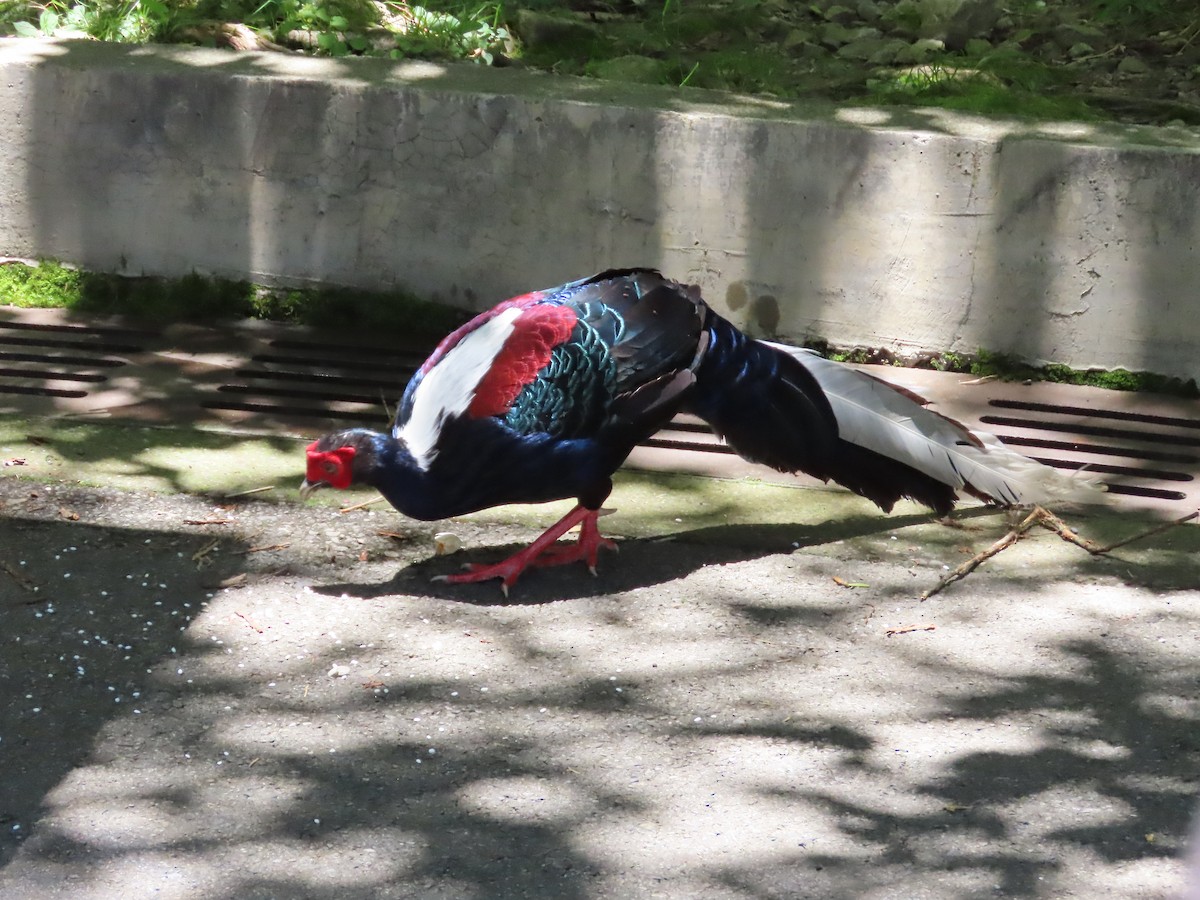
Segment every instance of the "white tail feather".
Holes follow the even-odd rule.
[[[793,356],[810,371],[828,398],[838,423],[839,436],[844,440],[903,463],[958,490],[966,486],[1001,503],[1012,505],[1030,505],[1051,502],[1099,502],[1106,487],[1087,477],[1067,475],[1006,448],[994,435],[971,431],[959,423],[922,406],[901,389],[845,365],[825,359],[813,351],[764,341],[767,345]]]

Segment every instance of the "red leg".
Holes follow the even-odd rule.
[[[600,547],[616,550],[616,544],[600,535],[597,522],[603,511],[576,506],[573,510],[549,528],[529,546],[496,564],[471,564],[465,573],[437,576],[433,579],[456,584],[477,582],[493,578],[502,578],[502,591],[507,596],[508,590],[527,568],[558,565],[580,560],[586,561],[590,570],[594,575]],[[579,538],[575,544],[560,547],[555,545],[559,538],[577,524],[581,526]]]

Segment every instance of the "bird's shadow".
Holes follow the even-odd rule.
[[[498,580],[466,584],[451,584],[431,580],[436,576],[454,574],[470,563],[494,563],[520,549],[522,545],[503,545],[451,556],[432,557],[403,566],[388,582],[344,582],[312,587],[319,594],[370,599],[398,595],[430,597],[481,606],[537,605],[622,592],[678,580],[706,566],[735,563],[856,538],[869,537],[932,521],[931,514],[886,516],[860,515],[825,523],[739,524],[712,526],[647,538],[630,538],[619,541],[619,553],[601,551],[597,577],[591,578],[580,563],[529,570],[505,597]],[[957,512],[955,519],[967,519],[997,514],[995,509],[980,508]]]

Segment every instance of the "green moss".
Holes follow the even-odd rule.
[[[85,273],[81,275],[79,296],[68,307],[84,312],[125,315],[152,321],[210,321],[214,319],[247,316],[252,287],[244,283],[191,274],[175,280],[146,277],[129,277],[100,273]]]
[[[93,314],[120,315],[155,322],[178,321],[210,322],[221,319],[255,318],[341,330],[359,330],[390,334],[419,334],[439,336],[460,325],[468,316],[465,311],[420,299],[401,292],[373,292],[344,289],[295,290],[268,288],[242,282],[193,274],[177,279],[120,276],[115,274],[81,272],[48,261],[40,265],[9,264],[0,267],[0,302],[19,307],[64,308]]]
[[[950,352],[920,354],[912,357],[899,358],[885,348],[853,347],[837,347],[822,339],[809,337],[804,344],[830,359],[847,363],[902,366],[968,374],[978,377],[995,378],[1007,381],[1041,381],[1126,391],[1159,393],[1188,398],[1200,398],[1200,389],[1194,379],[1185,379],[1142,371],[1130,371],[1123,368],[1079,370],[1062,364],[1034,365],[1014,355],[980,349],[975,355]]]

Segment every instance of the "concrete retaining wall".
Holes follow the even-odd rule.
[[[192,49],[3,40],[0,62],[0,255],[60,258],[96,270],[173,275],[194,271],[259,281],[404,288],[471,308],[614,265],[652,265],[702,286],[709,300],[755,334],[914,349],[1000,350],[1078,366],[1118,366],[1200,377],[1200,141],[1195,132],[1004,125],[930,112],[803,110],[766,101],[630,88],[509,71],[362,60],[337,61]]]

